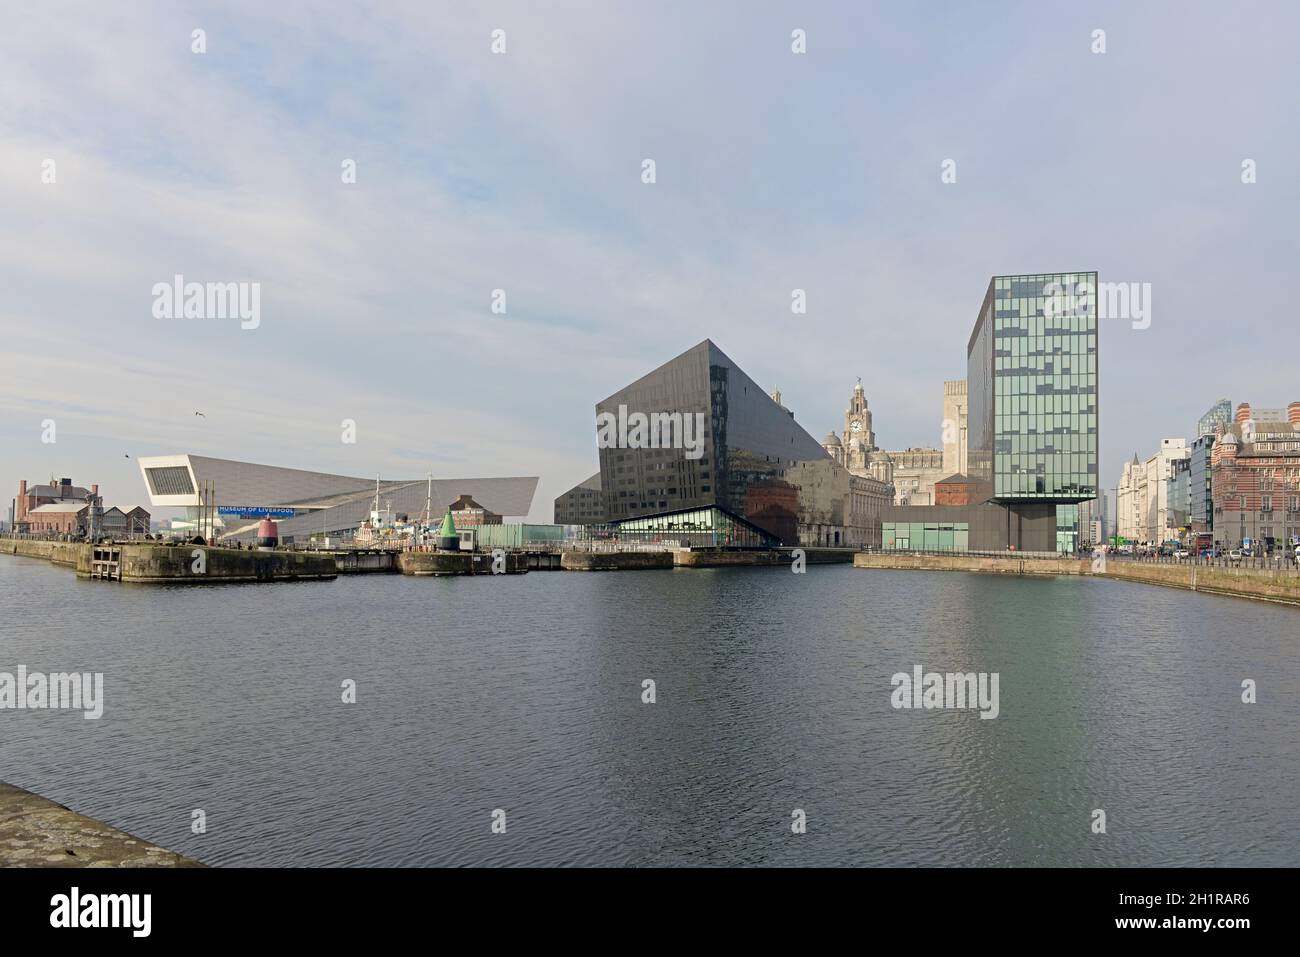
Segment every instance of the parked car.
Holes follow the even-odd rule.
[[[1226,557],[1231,561],[1238,564],[1240,563],[1243,557],[1243,551],[1238,549],[1233,549],[1228,552]]]
[[[1190,553],[1186,549],[1180,548],[1173,552],[1173,557],[1179,560],[1183,560],[1190,557]]]

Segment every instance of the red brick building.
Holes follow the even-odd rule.
[[[456,528],[467,528],[485,525],[497,525],[502,524],[503,520],[502,516],[485,508],[474,500],[470,495],[462,494],[450,507],[451,514]]]
[[[1300,536],[1300,402],[1291,402],[1285,410],[1252,410],[1248,403],[1239,404],[1233,423],[1218,430],[1216,443],[1210,453],[1211,497],[1213,502],[1215,539],[1226,548],[1240,548],[1246,540],[1270,550],[1288,546]]]
[[[70,512],[65,506],[75,503],[85,506],[91,498],[98,496],[98,485],[92,485],[90,489],[72,485],[71,479],[63,478],[57,481],[51,477],[49,484],[36,484],[29,487],[26,480],[21,479],[14,511],[14,520],[16,531],[66,531],[68,519],[64,516]],[[57,504],[61,509],[47,510],[36,517],[28,519],[33,511]]]
[[[786,545],[797,545],[799,541],[799,489],[793,484],[779,480],[766,480],[751,483],[746,490],[743,502],[744,518],[751,523],[778,538]]]
[[[88,489],[72,485],[70,478],[29,486],[25,479],[21,481],[14,507],[14,530],[34,534],[85,534],[94,517],[97,521],[100,534],[109,537],[130,537],[148,534],[151,515],[143,507],[120,508],[115,506],[105,510],[97,483]]]
[[[989,484],[977,481],[964,474],[958,473],[936,482],[934,488],[935,504],[943,506],[969,506],[986,500],[993,494]]]

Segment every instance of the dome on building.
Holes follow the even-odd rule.
[[[1223,436],[1221,440],[1224,443],[1230,445],[1235,445],[1239,443],[1239,440],[1237,436],[1233,431],[1229,430]]]
[[[840,447],[841,443],[835,432],[832,429],[822,441],[822,446],[833,446]]]

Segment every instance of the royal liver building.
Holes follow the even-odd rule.
[[[843,441],[832,430],[822,442],[829,455],[855,475],[865,476],[893,486],[893,502],[898,505],[934,505],[934,484],[956,470],[948,466],[944,449],[911,447],[894,451],[886,451],[877,446],[872,417],[860,378],[853,390],[844,420]],[[946,387],[961,385],[964,399],[964,382],[945,383]]]

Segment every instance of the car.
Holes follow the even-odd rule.
[[[1179,560],[1183,560],[1190,557],[1190,553],[1185,549],[1179,548],[1173,552],[1173,557]]]
[[[1228,552],[1226,557],[1233,562],[1238,563],[1243,559],[1243,551],[1238,549],[1233,549]]]

